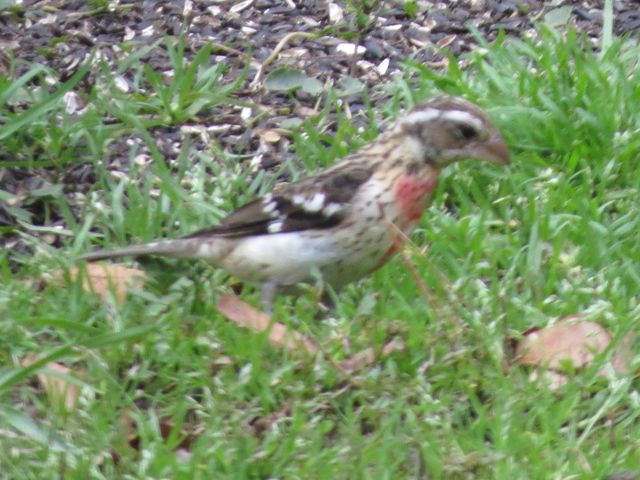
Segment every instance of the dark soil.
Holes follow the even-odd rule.
[[[227,105],[200,116],[197,123],[186,128],[156,128],[150,132],[168,161],[176,158],[187,134],[191,149],[206,149],[207,135],[213,132],[220,147],[256,160],[265,168],[271,168],[291,153],[289,141],[280,142],[270,131],[292,116],[304,117],[315,113],[316,96],[298,92],[294,98],[262,88],[264,75],[284,65],[294,67],[327,85],[339,86],[346,77],[356,78],[370,89],[370,101],[375,105],[385,98],[379,90],[372,87],[389,81],[400,72],[402,60],[412,58],[435,69],[446,68],[447,60],[443,52],[457,56],[476,47],[477,43],[469,28],[473,26],[486,39],[493,40],[499,32],[528,37],[535,35],[534,23],[556,19],[562,8],[570,14],[568,23],[597,43],[602,27],[602,2],[593,0],[540,2],[535,0],[387,1],[359,2],[373,5],[368,13],[355,13],[343,2],[304,0],[185,1],[154,0],[109,2],[76,0],[25,1],[17,7],[0,9],[0,75],[17,77],[29,68],[31,62],[43,64],[52,69],[61,81],[71,77],[94,51],[115,70],[125,55],[122,44],[138,49],[171,36],[185,35],[185,57],[190,58],[210,41],[216,60],[227,66],[223,82],[230,83],[237,79],[248,61],[250,65],[246,81],[235,94],[236,98],[257,107],[252,111],[267,111],[261,120],[249,128],[241,106]],[[94,178],[92,164],[72,163],[62,168],[0,168],[0,189],[15,195],[13,204],[30,213],[33,225],[65,225],[56,213],[44,215],[42,202],[32,200],[31,193],[50,185],[62,185],[62,191],[73,209],[76,194],[87,192]],[[640,25],[640,11],[636,0],[614,1],[615,35],[636,35]],[[123,159],[127,159],[132,145],[137,144],[144,160],[145,146],[140,138],[130,137],[110,143],[103,155],[107,167],[116,170]],[[159,72],[167,72],[173,67],[161,42],[142,59]],[[253,85],[259,69],[284,37],[293,32],[322,34],[313,39],[302,35],[290,39]],[[20,229],[16,217],[0,204],[0,227],[5,233]],[[365,102],[357,94],[349,98],[349,106],[355,122]],[[17,235],[5,234],[3,244],[7,247],[21,246]],[[92,71],[78,89],[91,89]],[[0,147],[0,163],[14,160]],[[10,58],[17,60],[13,72],[9,72]]]

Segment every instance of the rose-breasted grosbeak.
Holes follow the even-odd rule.
[[[214,266],[223,268],[243,280],[260,284],[263,306],[270,310],[277,290],[311,279],[315,271],[320,272],[324,280],[337,289],[374,271],[388,260],[416,225],[436,184],[442,168],[455,161],[473,159],[502,164],[510,163],[508,148],[484,111],[470,101],[450,96],[437,96],[411,110],[376,140],[328,168],[300,181],[282,186],[234,211],[219,224],[179,239],[160,241],[108,251],[99,251],[79,257],[85,261],[132,255],[161,255],[174,257],[203,259]]]

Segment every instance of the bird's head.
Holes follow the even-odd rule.
[[[474,159],[505,165],[510,163],[510,154],[507,146],[488,116],[480,107],[460,97],[446,96],[437,96],[428,100],[410,111],[395,124],[394,134],[407,135],[414,140],[415,148],[420,149],[420,156],[428,163],[438,167],[443,167],[451,163],[466,159]]]

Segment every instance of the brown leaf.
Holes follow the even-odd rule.
[[[351,356],[338,363],[341,369],[348,373],[352,373],[374,363],[375,361],[375,353],[373,348],[368,348]]]
[[[38,383],[46,393],[52,405],[59,406],[63,408],[66,412],[70,412],[75,408],[79,395],[79,386],[64,379],[56,375],[40,370],[37,374]],[[48,362],[45,367],[47,371],[56,372],[66,375],[80,377],[82,372],[75,372],[68,367],[59,363],[53,362]],[[37,360],[37,354],[29,354],[20,362],[23,367],[27,367]]]
[[[270,429],[270,428],[281,420],[285,418],[291,417],[293,409],[291,401],[286,401],[275,411],[265,416],[253,418],[248,424],[253,428],[256,435],[261,436]]]
[[[299,106],[294,109],[296,114],[302,117],[307,118],[313,117],[317,115],[318,115],[318,111],[315,109],[308,107],[303,106]]]
[[[448,46],[455,41],[458,37],[457,35],[453,34],[449,35],[446,35],[436,42],[436,45],[441,48],[444,48]]]
[[[257,132],[261,140],[271,144],[276,143],[280,141],[281,135],[277,131],[268,129],[258,129]]]
[[[119,464],[127,449],[138,451],[142,449],[142,439],[137,429],[138,425],[133,415],[133,410],[129,408],[122,411],[117,426],[117,435],[116,440],[111,448],[111,456],[114,463]],[[203,427],[198,427],[188,422],[184,422],[181,426],[180,431],[176,440],[178,440],[173,447],[179,458],[188,455],[192,446],[202,434],[204,429]],[[174,434],[175,424],[172,418],[168,417],[162,417],[158,419],[158,427],[161,439],[167,441]],[[101,459],[100,463],[105,460]]]
[[[342,370],[348,373],[352,373],[374,363],[376,359],[374,349],[372,348],[368,348],[349,357],[338,363]],[[404,350],[406,346],[401,340],[394,339],[389,342],[383,347],[382,355],[387,356],[396,351]]]
[[[627,334],[622,339],[616,347],[616,348],[611,359],[611,364],[614,371],[619,374],[626,375],[630,373],[630,366],[634,353],[632,348],[632,344],[635,338],[633,334]]]
[[[541,372],[532,372],[530,379],[544,378],[552,389],[556,389],[567,383],[568,379],[565,373],[561,372],[562,364],[567,362],[575,368],[580,368],[590,365],[596,356],[604,352],[609,346],[613,338],[610,332],[600,325],[594,322],[582,320],[582,314],[573,314],[562,319],[556,324],[543,329],[533,329],[524,333],[524,338],[516,347],[516,364],[543,367],[549,369]],[[630,361],[633,353],[631,349],[633,335],[626,335],[615,348],[608,366],[604,367],[597,375],[602,376],[607,376],[607,371],[611,369],[621,375],[628,374]]]
[[[146,280],[146,274],[142,270],[125,267],[116,264],[100,263],[86,263],[86,273],[83,277],[83,287],[86,291],[97,294],[103,301],[107,299],[110,288],[114,289],[115,298],[120,302],[123,302],[126,296],[128,285],[140,288],[143,286]],[[74,267],[69,271],[71,279],[75,280],[78,276],[79,272],[78,268]],[[54,277],[62,277],[62,271],[54,272]]]
[[[570,322],[566,320],[562,320],[556,324],[546,328],[526,334],[516,350],[517,364],[526,365],[544,366],[554,369],[561,368],[561,364],[568,361],[572,364],[574,368],[579,368],[590,364],[597,355],[605,350],[611,341],[611,334],[605,329],[595,322],[585,321]]]
[[[230,320],[239,325],[249,329],[255,332],[267,332],[267,338],[272,345],[279,347],[301,350],[307,353],[314,354],[318,351],[316,345],[309,339],[300,333],[290,331],[283,325],[272,320],[270,316],[262,312],[257,310],[234,295],[222,295],[217,306],[218,310]]]

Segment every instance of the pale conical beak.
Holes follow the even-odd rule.
[[[509,150],[505,142],[499,134],[496,134],[487,141],[477,145],[476,150],[478,159],[493,163],[507,165],[511,163]]]

